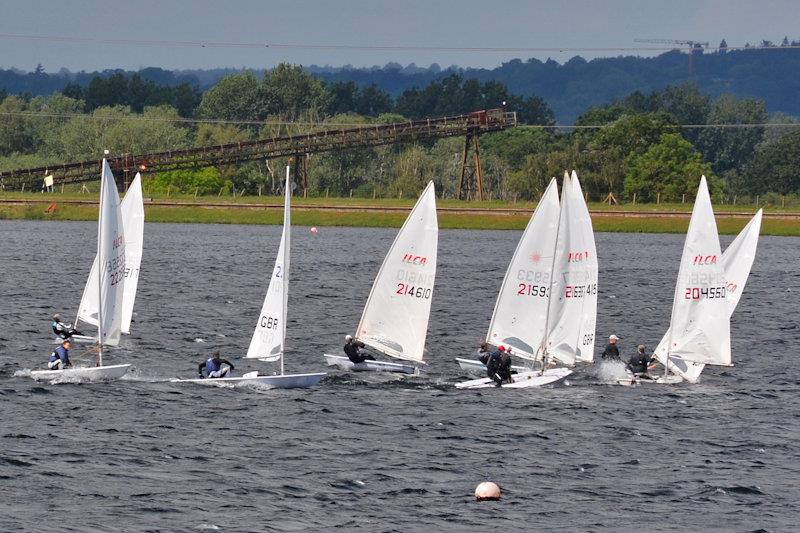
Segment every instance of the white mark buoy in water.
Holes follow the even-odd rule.
[[[496,501],[500,500],[501,492],[499,486],[495,483],[486,481],[479,484],[475,490],[475,495],[476,501]]]
[[[315,234],[317,234],[318,230],[317,227],[311,227],[310,229],[310,233]]]

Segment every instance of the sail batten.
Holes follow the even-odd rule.
[[[419,362],[423,360],[437,265],[438,225],[433,181],[429,182],[395,238],[381,266],[370,291],[355,337],[366,345],[388,356],[399,359]]]

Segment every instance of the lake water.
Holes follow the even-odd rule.
[[[95,223],[0,221],[0,400],[4,417],[0,438],[0,473],[5,505],[0,530],[262,531],[356,529],[371,531],[450,530],[691,530],[784,531],[797,529],[800,472],[799,239],[762,237],[750,280],[732,321],[734,368],[709,368],[698,385],[618,387],[601,385],[596,366],[580,369],[563,385],[543,389],[459,391],[452,384],[466,378],[452,359],[471,355],[485,333],[497,293],[520,232],[441,231],[439,265],[427,345],[430,371],[420,377],[332,373],[314,389],[290,391],[221,388],[171,384],[169,378],[195,376],[197,364],[218,348],[240,370],[265,370],[265,364],[237,359],[246,352],[280,239],[280,227],[148,224],[132,335],[108,352],[107,363],[132,362],[135,368],[129,379],[111,384],[39,384],[24,376],[29,368],[41,368],[52,347],[49,322],[56,310],[72,321],[95,250]],[[316,236],[301,226],[294,231],[286,372],[323,371],[323,350],[340,354],[344,335],[354,331],[373,278],[397,230],[321,228]],[[623,355],[630,355],[638,342],[654,347],[667,326],[683,235],[597,234],[600,280],[597,338],[620,335]],[[504,489],[501,502],[474,503],[473,489],[482,480],[493,480]]]

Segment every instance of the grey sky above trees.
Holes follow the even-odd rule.
[[[302,64],[372,66],[394,61],[402,64],[492,67],[515,57],[564,60],[578,54],[586,58],[621,55],[653,55],[659,53],[588,50],[594,48],[653,46],[634,43],[637,38],[684,39],[709,42],[714,47],[724,38],[730,46],[759,43],[764,39],[779,43],[784,36],[800,39],[800,3],[795,0],[675,0],[670,2],[642,0],[509,0],[505,1],[465,0],[458,2],[435,0],[228,0],[71,0],[3,0],[0,4],[0,68],[34,69],[40,62],[49,73],[64,67],[74,71],[113,68],[136,69],[149,66],[177,69],[228,67],[271,67],[282,61]],[[349,49],[179,45],[178,41],[197,43],[283,43],[309,45],[482,48],[584,48],[579,51],[511,51],[507,52]]]

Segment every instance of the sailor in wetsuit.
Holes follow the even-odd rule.
[[[59,338],[64,339],[70,338],[73,335],[83,335],[71,326],[73,325],[63,323],[59,314],[55,314],[53,317],[53,321],[51,325],[53,331]]]
[[[71,344],[69,339],[64,339],[61,345],[54,350],[49,357],[47,366],[49,370],[61,370],[72,366],[68,354]]]
[[[343,348],[350,361],[356,364],[361,363],[367,360],[376,360],[371,354],[363,354],[358,350],[365,347],[365,344],[360,341],[354,340],[350,334],[345,336],[346,343]]]
[[[652,356],[645,354],[645,345],[639,345],[637,348],[637,353],[630,358],[627,367],[634,375],[646,379],[652,379],[647,372],[649,364],[652,360]]]
[[[609,341],[601,355],[603,360],[612,361],[620,361],[620,355],[617,343],[620,338],[613,334],[609,336]]]
[[[483,340],[479,346],[477,353],[478,358],[480,362],[486,365],[490,357],[491,353],[489,349],[489,344]]]
[[[499,345],[497,350],[493,351],[490,355],[487,362],[487,374],[496,384],[499,388],[504,383],[512,383],[511,370],[511,359],[510,354],[503,345]]]
[[[228,373],[234,371],[234,365],[225,359],[221,359],[219,351],[215,351],[209,359],[199,364],[198,371],[200,378],[210,379],[226,377]],[[223,364],[228,366],[222,366]],[[203,372],[205,369],[205,375]]]

